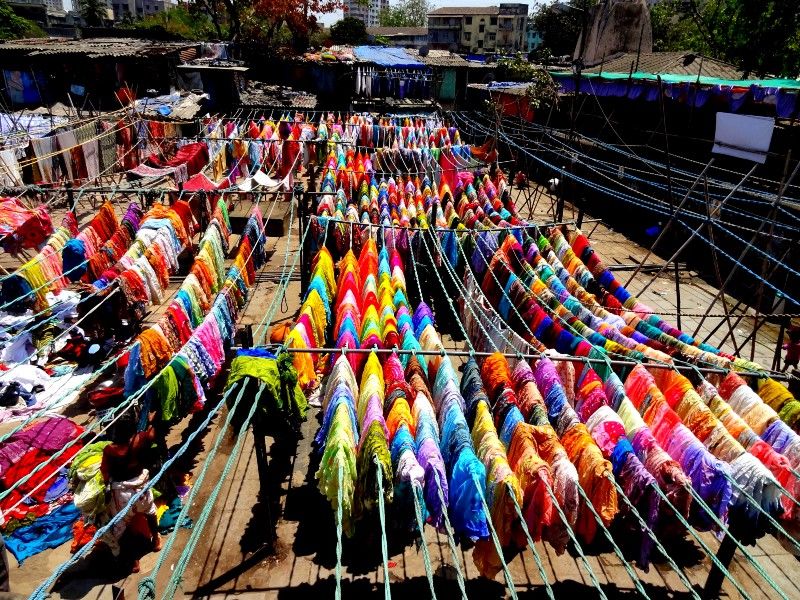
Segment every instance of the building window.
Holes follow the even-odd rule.
[[[478,40],[478,48],[481,49],[483,48],[483,40]]]
[[[490,20],[490,25],[497,25],[497,17],[491,17]]]
[[[496,38],[496,34],[494,33],[489,33],[487,36],[488,41],[494,41]]]
[[[464,35],[464,39],[466,42],[470,42],[471,40],[471,32],[465,32]]]
[[[465,24],[467,25],[471,25],[472,23],[472,18],[471,16],[467,16],[466,18],[465,16]]]
[[[485,26],[482,22],[479,26],[479,33],[483,33],[485,30]]]

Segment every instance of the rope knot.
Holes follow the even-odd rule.
[[[155,600],[156,596],[155,581],[150,577],[144,577],[138,584],[138,600]]]

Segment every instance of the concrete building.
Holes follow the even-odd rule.
[[[164,11],[171,9],[177,5],[173,0],[112,0],[114,17],[114,21],[118,22],[123,20],[127,17],[134,18],[142,18]]]
[[[397,47],[418,49],[428,44],[428,31],[427,27],[367,27],[367,33],[373,42],[377,37],[387,41],[390,46]]]
[[[363,0],[347,0],[345,16],[357,18],[363,21],[367,27],[374,27],[379,26],[380,22],[379,17],[382,10],[389,8],[389,0],[368,0],[368,3]]]
[[[69,19],[69,15],[64,9],[62,0],[9,0],[8,4],[15,14],[31,20],[44,29],[65,25]]]
[[[476,7],[444,7],[433,10],[428,15],[429,42],[431,47],[475,54],[517,52],[526,50],[526,30],[528,5],[520,3],[502,3],[498,6]]]
[[[540,32],[535,27],[532,19],[528,17],[525,33],[525,52],[529,53],[534,50],[540,47],[543,42]]]

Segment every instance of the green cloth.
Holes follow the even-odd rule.
[[[275,426],[278,422],[294,431],[298,431],[300,423],[305,420],[308,409],[308,403],[299,385],[297,373],[292,363],[291,354],[285,353],[276,359],[248,356],[238,356],[232,361],[226,386],[226,390],[239,381],[247,377],[255,378],[267,385],[258,399],[265,418],[265,422]],[[237,394],[233,393],[228,396],[228,406],[232,405]],[[251,392],[255,394],[255,388]]]
[[[174,370],[171,364],[164,368],[153,383],[153,392],[158,399],[159,397],[161,404],[161,417],[164,422],[170,422],[174,417],[176,413],[178,393],[178,381]]]
[[[73,458],[68,477],[74,493],[73,502],[84,516],[92,517],[104,511],[106,507],[105,494],[105,481],[100,470],[104,448],[112,442],[106,441],[88,444]]]

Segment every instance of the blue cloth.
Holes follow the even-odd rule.
[[[85,245],[83,241],[76,239],[71,239],[65,245],[62,250],[63,273],[66,278],[73,282],[80,280],[82,276],[86,273],[87,267],[86,263],[87,259]]]
[[[74,504],[70,502],[57,508],[47,515],[38,518],[30,525],[18,528],[9,536],[5,537],[6,546],[15,557],[20,565],[28,558],[50,548],[55,548],[72,539],[73,535],[72,528],[73,524],[80,517],[80,513]]]
[[[379,66],[398,68],[424,68],[424,64],[413,58],[402,48],[388,48],[380,46],[358,46],[354,48],[354,55],[360,60],[374,63]]]

